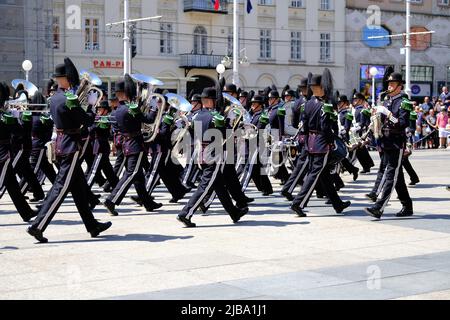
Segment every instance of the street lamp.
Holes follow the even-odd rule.
[[[372,67],[369,72],[372,77],[372,107],[375,107],[376,105],[376,92],[375,83],[376,77],[378,74],[379,73],[377,68],[376,67]]]
[[[222,79],[224,72],[225,74],[226,68],[224,65],[225,64],[219,64],[218,66],[217,64],[216,70],[220,77],[220,79]]]
[[[32,62],[30,60],[26,60],[22,63],[22,67],[26,74],[26,80],[29,81],[29,72],[32,70],[33,66]]]

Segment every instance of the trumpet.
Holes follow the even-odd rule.
[[[86,111],[89,106],[89,94],[93,93],[97,93],[97,98],[95,102],[92,107],[95,108],[99,105],[103,98],[103,92],[96,87],[102,85],[102,80],[96,75],[85,70],[80,71],[81,82],[76,92],[80,104],[82,108]]]
[[[144,135],[144,139],[146,143],[150,143],[154,141],[158,135],[163,115],[165,111],[166,100],[164,96],[160,94],[153,93],[153,86],[159,86],[165,84],[159,80],[147,75],[139,74],[130,74],[131,78],[137,82],[137,102],[141,107],[141,113],[150,113],[154,107],[158,108],[155,103],[155,99],[162,101],[162,106],[158,110],[157,116],[154,123],[150,124],[142,123],[142,131]]]
[[[5,104],[5,110],[7,111],[16,110],[19,112],[31,111],[37,113],[49,113],[48,104],[32,104],[28,103],[28,100],[25,94],[21,94],[21,95],[18,99],[6,101]],[[30,110],[30,107],[44,107],[47,109],[43,110]]]

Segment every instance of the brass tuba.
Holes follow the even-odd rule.
[[[47,113],[49,112],[48,108],[48,104],[32,104],[28,102],[27,96],[23,93],[18,98],[14,100],[10,100],[5,102],[5,109],[8,110],[14,109],[19,112],[30,111],[38,113]],[[12,87],[15,89],[21,84],[24,86],[24,90],[28,93],[30,100],[37,94],[39,90],[34,84],[29,81],[20,79],[16,79],[11,82]],[[30,107],[46,107],[46,110],[30,110]]]
[[[147,75],[139,74],[130,74],[131,78],[137,82],[137,103],[140,105],[142,113],[149,113],[157,107],[157,99],[161,101],[163,105],[156,111],[158,112],[154,123],[150,124],[143,123],[142,130],[144,135],[144,139],[146,143],[150,143],[154,141],[158,134],[161,123],[165,110],[166,100],[164,96],[160,94],[153,93],[153,86],[160,86],[165,84],[159,80]]]
[[[89,105],[88,99],[90,93],[97,93],[97,99],[93,107],[94,109],[99,105],[103,98],[103,91],[96,87],[102,85],[102,80],[96,75],[85,70],[82,70],[80,73],[81,81],[76,93],[78,97],[79,102],[82,108],[86,111]]]

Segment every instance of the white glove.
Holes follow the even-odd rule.
[[[16,109],[12,109],[11,112],[12,116],[17,119],[21,118],[20,117],[20,112]]]
[[[356,133],[360,131],[361,129],[361,127],[359,126],[355,126],[357,127],[352,127],[351,130],[351,132],[355,134]]]
[[[97,92],[90,92],[88,95],[88,104],[92,106],[94,106],[96,104],[98,97],[98,96]]]
[[[344,129],[343,128],[340,132],[340,134],[343,138],[347,133],[345,129]]]
[[[379,114],[383,114],[387,116],[389,116],[390,112],[386,107],[382,106],[379,106],[376,108],[376,112]]]

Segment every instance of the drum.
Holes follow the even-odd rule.
[[[329,162],[331,165],[335,165],[339,163],[344,159],[346,158],[348,154],[348,150],[346,144],[341,138],[337,137],[335,139],[335,146],[333,150],[331,152]]]

